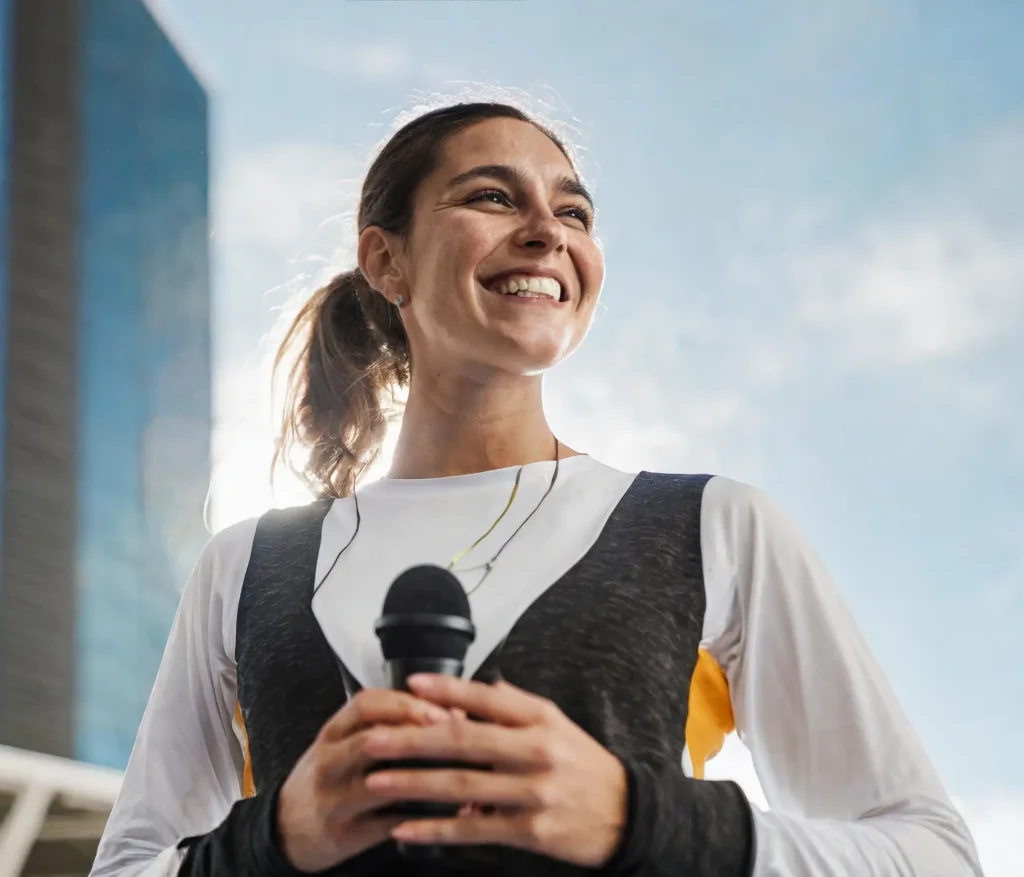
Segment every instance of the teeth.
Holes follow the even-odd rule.
[[[501,294],[529,298],[548,298],[557,301],[561,300],[561,287],[557,280],[547,277],[521,276],[504,278],[492,286],[493,290]]]

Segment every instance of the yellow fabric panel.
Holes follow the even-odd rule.
[[[240,731],[244,741],[244,752],[245,758],[242,783],[242,792],[244,797],[249,798],[255,796],[256,792],[252,771],[247,735],[241,711],[240,705],[236,699],[234,714],[234,722]]]
[[[707,651],[700,649],[698,659],[690,684],[688,711],[685,733],[685,737],[695,779],[703,779],[706,763],[721,751],[726,736],[736,729],[730,695],[728,681],[718,662]]]

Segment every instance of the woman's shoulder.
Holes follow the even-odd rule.
[[[814,578],[825,575],[820,559],[804,533],[791,516],[767,492],[751,484],[721,476],[716,476],[708,480],[703,496],[701,514],[701,541],[706,577],[711,582],[719,582],[731,588],[738,582],[771,574],[773,578],[772,587],[795,587],[807,578],[807,572],[814,570]]]
[[[723,475],[712,474],[664,473],[645,473],[661,484],[657,489],[662,502],[671,506],[680,503],[698,507],[702,547],[706,555],[734,555],[755,550],[757,545],[792,545],[803,542],[798,529],[779,503],[764,490],[752,484]]]
[[[757,486],[719,474],[706,474],[666,472],[643,472],[646,477],[662,483],[663,489],[690,495],[699,500],[704,521],[709,521],[721,516],[754,515],[773,517],[781,515],[781,510],[771,497]]]
[[[242,567],[243,574],[248,562],[261,516],[254,516],[234,523],[219,530],[210,537],[201,553],[198,564],[199,570],[203,573],[214,578],[221,579],[226,571]]]
[[[703,495],[703,504],[706,510],[712,513],[734,513],[774,514],[779,511],[777,505],[765,491],[755,485],[723,475],[713,475],[708,478]]]
[[[755,485],[720,475],[715,475],[708,480],[702,499],[702,527],[709,537],[717,532],[720,538],[747,550],[758,545],[805,547],[804,538],[791,517],[769,493]]]
[[[250,559],[258,533],[272,537],[287,536],[288,532],[308,526],[318,527],[331,503],[325,500],[317,500],[304,505],[268,509],[260,514],[242,520],[225,527],[211,536],[202,553],[199,563],[211,571],[244,570]]]
[[[331,500],[320,499],[304,505],[269,509],[258,515],[241,520],[218,531],[209,539],[199,558],[194,576],[202,582],[210,597],[220,596],[228,605],[237,605],[239,595],[255,550],[262,544],[264,550],[279,551],[284,546],[288,548],[320,528],[331,505]]]

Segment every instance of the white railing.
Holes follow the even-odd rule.
[[[35,844],[40,840],[53,841],[97,840],[121,784],[121,772],[61,758],[0,746],[0,791],[14,800],[0,825],[0,877],[19,877]],[[61,805],[56,813],[51,813],[55,804]]]

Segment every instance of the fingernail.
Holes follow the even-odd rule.
[[[426,686],[431,683],[432,677],[430,674],[422,673],[418,673],[412,675],[407,678],[407,684],[411,686]]]
[[[392,830],[392,837],[397,840],[411,842],[418,840],[419,834],[416,827],[410,824],[402,824]]]

